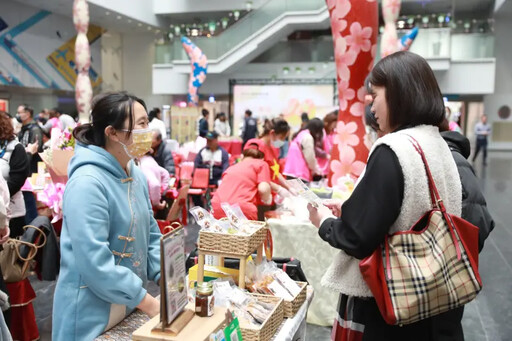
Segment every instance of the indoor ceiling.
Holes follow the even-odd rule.
[[[108,11],[103,8],[90,3],[88,3],[91,23],[109,30],[122,33],[129,32],[150,32],[159,33],[161,28],[139,22],[115,12]],[[45,10],[71,18],[73,5],[73,0],[15,0],[16,2],[24,4],[28,6],[39,8]]]

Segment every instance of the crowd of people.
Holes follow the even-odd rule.
[[[2,194],[0,202],[0,243],[23,234],[25,225],[30,224],[38,215],[34,193],[21,190],[28,176],[38,171],[39,154],[48,144],[53,129],[65,130],[72,127],[76,145],[68,170],[69,177],[64,194],[62,230],[60,235],[61,265],[53,307],[53,340],[92,339],[119,322],[136,307],[152,317],[159,313],[161,303],[146,291],[148,281],[158,282],[160,275],[160,232],[156,219],[165,219],[170,203],[166,196],[170,181],[177,182],[180,176],[174,154],[176,150],[158,107],[148,112],[145,102],[135,96],[121,92],[98,95],[93,102],[90,123],[77,126],[73,118],[56,110],[42,110],[35,118],[33,109],[27,105],[20,105],[14,118],[0,111],[0,162]],[[461,134],[459,125],[453,124],[432,71],[424,59],[412,53],[400,52],[382,59],[371,72],[365,85],[367,90],[365,121],[374,137],[366,168],[347,202],[331,200],[323,207],[308,207],[311,221],[317,228],[320,238],[341,251],[327,271],[326,286],[341,292],[337,308],[339,317],[333,328],[337,340],[348,339],[364,330],[365,339],[377,340],[383,335],[402,338],[463,340],[461,323],[463,307],[402,327],[386,325],[368,287],[364,284],[358,265],[360,260],[373,253],[388,234],[410,228],[430,206],[426,177],[416,172],[422,165],[407,137],[412,135],[423,148],[448,212],[462,217],[480,228],[479,249],[495,226],[469,160],[470,141]],[[261,220],[265,210],[275,208],[277,198],[290,196],[286,179],[300,179],[308,183],[328,177],[330,156],[334,147],[338,114],[333,112],[320,119],[303,114],[301,128],[294,132],[282,115],[260,123],[250,110],[246,111],[241,127],[242,160],[234,164],[218,140],[232,135],[228,116],[222,112],[217,115],[210,130],[208,110],[202,109],[197,125],[197,137],[206,141],[195,157],[194,169],[207,169],[209,186],[213,192],[210,209],[217,219],[224,217],[221,203],[238,204],[248,219]],[[484,115],[475,128],[476,146],[473,163],[481,150],[486,165],[487,139],[491,131]],[[191,197],[196,206],[209,206],[202,194]],[[5,322],[10,325],[9,310],[4,310]],[[0,291],[7,291],[0,274]]]

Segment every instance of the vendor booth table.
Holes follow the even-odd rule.
[[[300,260],[302,269],[309,283],[315,289],[315,298],[309,307],[307,318],[308,323],[325,326],[331,326],[336,316],[336,306],[339,294],[327,288],[323,288],[320,283],[323,275],[331,263],[334,257],[339,251],[321,239],[315,226],[309,223],[301,222],[289,218],[277,219],[267,219],[267,223],[272,233],[273,237],[274,257],[288,257],[292,256]]]
[[[308,307],[316,294],[312,288],[308,286],[307,298],[306,300],[294,317],[285,319],[278,329],[275,335],[272,339],[274,341],[301,341],[306,340],[306,318]],[[150,320],[150,318],[144,313],[138,310],[136,310],[115,327],[95,339],[95,341],[109,341],[113,340],[120,341],[127,341],[132,340],[132,335],[134,331]]]

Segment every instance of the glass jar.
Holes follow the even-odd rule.
[[[195,308],[196,314],[201,317],[209,317],[213,315],[214,308],[214,304],[213,287],[212,283],[206,282],[197,285],[196,293]]]

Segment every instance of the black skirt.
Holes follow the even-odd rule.
[[[426,341],[464,341],[464,336],[461,324],[463,312],[463,307],[458,308],[433,317],[412,324],[401,326],[390,325],[385,322],[374,299],[368,298],[353,297],[341,294],[339,298],[337,310],[337,318],[334,322],[332,333],[331,340],[336,341],[368,341],[375,340],[384,341],[388,340],[392,341],[403,340]]]

